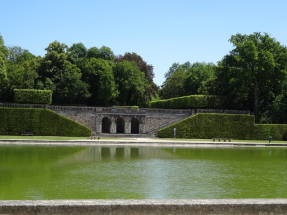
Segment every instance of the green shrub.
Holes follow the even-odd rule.
[[[24,133],[31,132],[33,135],[40,136],[91,136],[91,130],[86,127],[75,122],[52,111],[47,109],[29,108],[0,108],[0,135],[20,135]]]
[[[52,91],[50,90],[45,90],[27,89],[14,89],[14,101],[17,103],[36,104],[51,104],[52,102]]]
[[[124,108],[128,109],[132,109],[136,110],[139,109],[139,106],[111,106],[114,108],[122,108],[126,109]]]
[[[287,128],[287,124],[256,124],[254,130],[254,138],[257,139],[266,139],[269,137],[267,136],[272,136],[272,139],[275,140],[286,140]]]
[[[150,107],[153,108],[160,108],[175,109],[179,109],[200,108],[221,108],[221,101],[220,97],[211,95],[188,95],[190,96],[185,96],[172,98],[168,99],[152,101],[150,103]]]
[[[200,138],[204,139],[220,137],[221,138],[246,139],[266,139],[271,135],[273,140],[282,140],[286,138],[287,130],[287,124],[255,124],[254,116],[250,115],[232,114],[222,114],[200,113],[202,114],[197,114],[181,121],[173,124],[158,131],[158,136],[167,138],[168,137],[173,137],[173,128],[176,128],[176,137],[181,138]]]

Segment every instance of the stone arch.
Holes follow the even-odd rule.
[[[104,117],[102,120],[102,133],[111,133],[111,121],[108,117]]]
[[[116,119],[116,133],[124,133],[125,129],[125,122],[123,118],[119,117]]]
[[[131,133],[134,134],[139,134],[139,120],[135,118],[132,118],[131,121]]]

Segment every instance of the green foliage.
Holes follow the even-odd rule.
[[[43,136],[73,136],[78,137],[83,136],[83,137],[91,135],[91,130],[82,125],[79,124],[50,110],[46,109],[20,108],[0,108],[0,135],[19,135],[30,132],[34,135]]]
[[[216,66],[214,64],[198,63],[191,64],[190,62],[187,62],[183,64],[173,64],[165,75],[166,79],[161,88],[160,93],[161,98],[169,98],[187,95],[194,94],[208,94],[209,83],[215,78],[215,70]]]
[[[80,43],[74,43],[70,47],[57,41],[50,43],[46,49],[46,53],[44,57],[36,57],[26,50],[16,46],[7,48],[4,44],[2,37],[0,35],[0,102],[13,102],[13,89],[30,89],[53,90],[53,103],[61,105],[65,104],[86,105],[98,105],[102,106],[115,105],[147,105],[151,99],[157,97],[157,87],[153,81],[153,70],[152,66],[146,63],[140,56],[135,53],[126,53],[124,56],[116,57],[111,49],[107,46],[86,48],[84,44]]]
[[[9,49],[9,53],[7,65],[7,76],[8,80],[7,85],[8,88],[6,94],[6,100],[11,102],[13,98],[13,90],[16,89],[34,89],[35,87],[35,81],[38,77],[37,70],[37,68],[39,65],[40,58],[34,56],[26,50],[24,50],[19,47],[12,47]]]
[[[85,58],[87,55],[87,50],[85,46],[83,45],[85,44],[80,43],[76,43],[74,44],[69,48],[68,48],[67,52],[69,57],[71,61],[77,63],[78,60],[82,58]]]
[[[74,64],[68,60],[67,47],[66,45],[56,41],[53,42],[46,48],[47,52],[44,58],[42,58],[40,65],[38,69],[39,78],[37,80],[37,88],[44,89],[48,89],[53,90],[53,102],[60,104],[69,104],[84,103],[86,99],[89,95],[88,88],[87,84],[81,80],[82,76],[81,70]]]
[[[112,106],[115,108],[125,108],[132,109],[136,110],[139,109],[139,106]]]
[[[214,138],[221,138],[244,139],[266,139],[270,136],[272,136],[273,140],[281,140],[286,139],[287,135],[287,124],[255,124],[254,116],[250,115],[232,114],[214,114],[204,113],[200,114],[197,114],[181,121],[173,124],[160,130],[157,136],[166,138],[169,137],[173,137],[173,129],[176,128],[176,138],[201,138],[205,139]]]
[[[271,136],[273,140],[287,140],[287,124],[256,124],[255,127],[254,135],[254,139],[266,139],[270,136]]]
[[[287,62],[287,48],[283,46],[273,38],[271,38],[268,34],[254,33],[249,35],[236,34],[231,37],[230,41],[234,45],[234,49],[219,62],[214,83],[213,84],[213,92],[223,96],[226,100],[225,105],[230,108],[238,107],[244,109],[249,109],[255,113],[257,121],[260,121],[260,118],[266,114],[270,116],[272,104],[275,98],[283,92],[282,83],[286,80]]]
[[[287,122],[287,90],[286,92],[287,87],[286,86],[282,94],[278,95],[273,102],[272,107],[272,121],[274,121],[278,123],[282,123]]]
[[[110,62],[106,60],[94,58],[85,59],[82,63],[80,67],[83,75],[82,78],[88,84],[88,88],[91,95],[88,99],[88,103],[92,105],[105,106],[111,105],[118,93],[114,79],[113,68]]]
[[[106,60],[114,60],[115,58],[113,51],[108,47],[106,46],[102,46],[102,47],[98,49],[97,47],[93,47],[88,50],[87,52],[87,56],[90,58],[98,58]]]
[[[7,87],[8,81],[7,77],[6,62],[6,57],[8,52],[7,49],[4,44],[4,41],[1,35],[0,36],[0,101],[3,100],[5,100],[5,95],[7,91]]]
[[[35,58],[36,57],[27,50],[23,49],[22,48],[17,46],[12,46],[14,47],[8,47],[8,54],[7,58],[10,63],[14,63],[15,64],[24,62],[28,60],[31,60]]]
[[[177,109],[181,109],[202,108],[221,108],[221,104],[220,97],[209,95],[188,95],[190,96],[185,96],[172,98],[168,99],[151,101],[150,103],[150,107],[153,108],[158,108]]]
[[[189,95],[190,94],[208,94],[209,86],[210,82],[215,78],[215,73],[216,67],[214,64],[208,63],[210,64],[202,63],[194,63],[187,72],[187,76],[184,82],[184,86],[185,94]]]
[[[114,70],[114,74],[117,87],[119,94],[117,98],[117,102],[122,105],[143,105],[145,89],[145,86],[146,82],[143,74],[135,63],[128,61],[122,61],[118,63],[117,63]]]
[[[14,99],[16,103],[36,104],[51,104],[52,102],[52,91],[50,90],[45,90],[27,89],[14,89]]]
[[[144,103],[148,103],[151,99],[158,96],[158,92],[157,94],[158,89],[154,82],[153,83],[154,74],[153,70],[153,66],[148,64],[144,61],[142,57],[135,53],[126,53],[122,56],[119,56],[117,60],[120,62],[125,60],[128,61],[133,62],[137,65],[141,72],[143,72],[145,76],[146,84],[145,83]]]

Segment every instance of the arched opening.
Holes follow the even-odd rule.
[[[123,118],[120,117],[116,119],[116,132],[119,133],[124,133],[125,127],[125,123]]]
[[[111,121],[108,117],[104,117],[102,120],[102,133],[110,133],[111,131]]]
[[[132,118],[131,123],[131,133],[134,134],[139,134],[139,120],[135,118]]]

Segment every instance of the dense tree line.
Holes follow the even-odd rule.
[[[254,33],[249,35],[236,34],[231,37],[230,41],[234,48],[215,65],[214,64],[198,63],[192,64],[188,62],[183,64],[173,64],[166,74],[166,79],[161,88],[159,93],[162,98],[167,98],[192,94],[220,95],[223,100],[225,108],[234,109],[242,109],[249,110],[256,115],[256,122],[279,122],[277,123],[287,122],[287,48],[274,39],[267,34]]]
[[[127,53],[122,56],[115,56],[112,50],[108,47],[104,46],[100,48],[95,47],[87,48],[81,43],[76,43],[69,47],[62,43],[55,41],[49,44],[43,57],[35,56],[28,51],[18,47],[6,47],[1,36],[0,39],[0,101],[9,102],[13,101],[13,89],[17,88],[28,89],[48,89],[53,91],[53,104],[68,104],[91,105],[103,106],[116,105],[135,105],[146,106],[152,98],[157,97],[157,88],[153,81],[153,67],[145,62],[142,57],[134,53]]]
[[[18,47],[6,47],[1,36],[0,39],[0,101],[12,101],[13,95],[13,89],[18,88],[31,89],[29,88],[53,90],[53,104],[71,104],[105,106],[114,105],[134,105],[147,106],[154,97],[162,99],[194,94],[215,95],[221,96],[225,108],[232,109],[242,109],[249,110],[256,115],[256,122],[287,122],[287,48],[269,35],[260,33],[254,33],[249,35],[237,34],[229,38],[234,48],[216,64],[208,63],[193,63],[187,62],[183,64],[174,63],[166,74],[164,83],[159,89],[153,81],[153,67],[145,62],[142,57],[134,53],[127,53],[122,56],[115,56],[112,50],[108,47],[104,46],[100,48],[95,47],[87,48],[83,43],[76,43],[70,46],[56,41],[49,44],[43,57],[35,56],[28,51]]]

